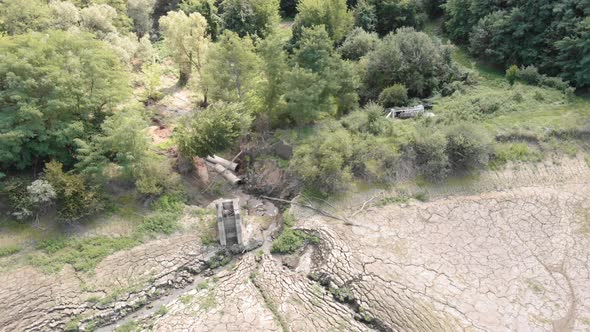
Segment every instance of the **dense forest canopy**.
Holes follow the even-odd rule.
[[[590,87],[590,0],[528,1],[524,0],[508,1],[464,0],[450,0],[443,5],[446,31],[453,40],[468,45],[470,52],[477,56],[508,67],[511,63],[524,66],[535,65],[541,72],[551,76],[558,76],[580,87]]]

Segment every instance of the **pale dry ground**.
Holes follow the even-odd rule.
[[[207,284],[193,287],[167,305],[167,313],[142,320],[144,330],[163,331],[457,331],[587,331],[590,327],[590,266],[588,253],[590,246],[590,170],[582,158],[484,174],[477,180],[457,185],[423,188],[431,198],[430,202],[411,201],[403,204],[378,205],[378,198],[357,213],[362,205],[373,193],[360,194],[334,203],[338,214],[348,216],[349,223],[316,215],[307,210],[292,209],[298,220],[297,227],[316,234],[321,238],[321,245],[307,249],[293,270],[282,265],[281,258],[268,255],[268,240],[263,246],[264,251],[247,253],[226,270],[208,279]],[[120,316],[167,284],[186,284],[203,265],[211,252],[202,247],[197,234],[188,233],[146,243],[129,251],[116,253],[99,264],[94,275],[78,274],[68,267],[56,275],[44,274],[29,267],[21,267],[0,273],[0,331],[60,331],[67,322],[79,316],[98,318],[102,315]],[[119,288],[124,289],[118,299],[102,307],[89,299],[93,297],[103,298]],[[338,302],[328,290],[338,287],[356,298],[347,304]],[[246,224],[247,234],[261,234],[257,220]],[[475,194],[479,187],[486,192]],[[189,228],[190,219],[182,223]]]
[[[218,248],[202,246],[199,234],[195,232],[177,234],[167,238],[151,241],[127,251],[118,252],[104,259],[92,273],[77,272],[68,264],[59,273],[49,274],[27,265],[18,266],[0,273],[0,331],[47,331],[62,330],[71,320],[84,319],[98,320],[105,318],[119,317],[150,298],[156,297],[167,288],[190,282],[192,276],[191,271],[198,271],[205,268],[205,263]],[[206,226],[210,218],[196,217],[188,213],[181,223],[186,227],[191,228]]]
[[[297,227],[318,234],[323,241],[310,257],[308,249],[298,268],[291,270],[281,265],[279,259],[266,254],[254,259],[253,254],[244,256],[234,269],[221,276],[212,289],[191,291],[188,297],[170,303],[168,313],[152,321],[150,330],[161,331],[347,331],[376,329],[386,331],[587,331],[590,327],[590,188],[590,168],[581,158],[542,165],[514,168],[498,173],[488,173],[469,185],[429,188],[430,202],[411,201],[406,204],[379,206],[367,205],[363,211],[350,218],[358,210],[365,198],[341,202],[340,214],[348,214],[350,223],[316,215],[301,209],[293,209],[299,219]],[[356,299],[357,308],[337,302],[328,291],[329,286],[349,290]],[[477,195],[471,194],[479,186],[489,191]],[[306,277],[310,274],[318,277],[326,287]]]

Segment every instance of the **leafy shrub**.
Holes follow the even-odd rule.
[[[346,130],[342,129],[337,129],[333,131],[323,131],[314,138],[313,141],[309,141],[297,148],[293,158],[290,163],[290,169],[301,178],[308,187],[316,189],[323,193],[333,192],[346,186],[350,183],[351,175],[349,164],[349,160],[353,153],[352,142],[352,138]]]
[[[140,227],[140,230],[147,233],[164,234],[168,235],[173,233],[178,227],[177,221],[178,223],[179,214],[175,212],[158,211],[149,215],[144,218],[142,223]]]
[[[274,253],[286,254],[293,253],[299,249],[304,245],[305,240],[300,231],[295,230],[288,228],[283,231],[275,241],[273,241],[271,252]]]
[[[459,124],[448,129],[446,136],[447,143],[446,150],[452,171],[469,171],[484,167],[488,164],[491,147],[490,139],[485,135],[483,130],[472,125],[464,124]]]
[[[447,177],[450,171],[450,166],[449,159],[446,153],[446,138],[440,132],[428,134],[427,132],[423,132],[417,136],[413,146],[416,154],[416,161],[420,174],[430,180],[436,181],[441,180]]]
[[[338,49],[343,58],[353,60],[358,60],[369,52],[373,50],[376,46],[379,41],[379,36],[375,33],[371,33],[367,32],[361,28],[358,27],[351,31],[342,44]]]
[[[506,71],[506,78],[511,86],[514,85],[515,82],[518,75],[518,71],[519,71],[518,67],[515,65],[511,65]]]
[[[492,159],[491,163],[493,167],[498,167],[504,164],[509,161],[532,162],[536,162],[541,161],[543,157],[542,153],[534,149],[530,148],[528,144],[524,143],[501,143],[494,146]]]
[[[569,83],[558,77],[550,77],[544,74],[540,74],[537,68],[532,65],[528,65],[530,66],[522,67],[517,73],[517,78],[529,84],[539,86],[543,86],[553,88],[561,91],[565,93],[570,86]]]
[[[402,84],[397,83],[385,89],[380,93],[379,98],[379,103],[385,107],[403,106],[407,105],[408,99],[408,89]]]
[[[489,158],[491,151],[491,141],[481,128],[467,124],[460,124],[447,128],[444,132],[440,131],[428,131],[424,130],[416,137],[413,147],[416,154],[416,162],[422,175],[428,179],[436,181],[446,178],[450,173],[455,172],[471,171],[488,166]]]
[[[6,200],[12,216],[20,220],[30,217],[32,214],[33,205],[29,197],[27,190],[27,182],[21,178],[11,178],[4,183],[1,189],[0,193]]]
[[[189,158],[195,156],[206,157],[225,149],[229,148],[237,138],[241,136],[251,123],[251,118],[244,108],[242,104],[232,104],[216,103],[202,111],[196,112],[182,123],[177,130],[177,134],[176,139],[178,143],[179,151],[185,156]]]
[[[536,67],[532,65],[528,65],[530,66],[523,67],[519,70],[517,72],[517,78],[529,84],[533,85],[537,85],[540,83],[542,76]]]
[[[97,188],[86,183],[84,178],[79,174],[63,173],[63,164],[53,161],[45,164],[44,179],[50,183],[57,193],[58,211],[59,220],[70,222],[79,220],[84,217],[94,214],[104,209],[104,203],[102,195]]]

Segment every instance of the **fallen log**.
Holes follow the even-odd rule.
[[[208,161],[208,165],[213,168],[214,171],[221,175],[228,181],[234,185],[238,185],[242,183],[242,179],[241,179],[233,173],[221,165],[219,164],[209,163]]]
[[[212,163],[220,165],[229,170],[234,172],[238,170],[239,165],[236,163],[232,161],[230,161],[215,155],[211,156],[213,157],[210,156],[206,158],[206,160]]]

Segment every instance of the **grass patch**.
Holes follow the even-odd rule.
[[[208,281],[204,281],[199,283],[198,283],[196,288],[197,290],[201,290],[208,289],[209,288],[209,284]]]
[[[128,322],[115,329],[115,332],[131,332],[139,330],[139,326],[136,321],[132,320]]]
[[[166,315],[168,312],[168,308],[165,306],[163,305],[158,308],[158,309],[155,313],[155,315],[160,317]]]
[[[494,155],[490,163],[492,168],[498,168],[504,165],[509,161],[516,162],[540,162],[543,158],[543,154],[539,151],[530,147],[527,143],[498,143],[495,147]]]
[[[12,246],[0,247],[0,257],[10,256],[19,252],[22,250],[22,247],[15,245],[10,245]]]
[[[28,258],[30,263],[35,266],[46,272],[57,272],[61,270],[65,264],[71,264],[76,271],[81,271],[86,272],[94,269],[98,263],[108,256],[118,251],[130,249],[140,243],[135,237],[117,237],[97,236],[99,237],[72,239],[66,239],[60,238],[44,241],[38,245],[39,252],[31,254]]]
[[[203,297],[199,299],[199,303],[200,307],[201,308],[206,311],[208,311],[215,307],[217,304],[215,296],[215,293],[213,289],[208,289],[207,294]]]
[[[210,216],[207,218],[202,218],[196,226],[197,231],[198,231],[201,242],[201,244],[205,246],[212,245],[217,243],[217,220],[215,216]]]
[[[191,303],[194,297],[193,295],[184,295],[180,297],[179,296],[179,301],[185,305],[187,305]]]
[[[283,232],[272,242],[271,252],[277,254],[290,254],[297,251],[307,243],[319,244],[320,240],[319,237],[297,230],[292,229],[295,223],[295,220],[291,214],[285,213],[283,216]]]

